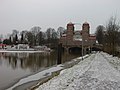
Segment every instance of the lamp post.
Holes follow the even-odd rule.
[[[83,59],[83,36],[82,38],[82,61]]]
[[[90,53],[92,53],[92,41],[90,39]]]

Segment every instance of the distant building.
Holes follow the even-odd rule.
[[[7,45],[5,44],[0,44],[0,49],[5,49]]]
[[[82,29],[82,30],[75,31],[75,27],[73,26],[76,24],[74,24],[71,22],[67,24],[67,29],[66,33],[63,34],[60,39],[59,43],[62,43],[62,46],[66,49],[77,47],[80,47],[81,49],[83,43],[84,49],[90,49],[90,47],[92,47],[96,42],[96,36],[92,34],[90,34],[90,28],[89,23],[85,22],[84,24],[83,22]]]

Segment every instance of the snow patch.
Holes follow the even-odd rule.
[[[22,79],[17,83],[13,86],[7,89],[7,90],[11,90],[16,87],[25,83],[32,81],[38,80],[42,78],[46,77],[46,74],[48,76],[52,74],[52,72],[53,72],[63,69],[63,65],[61,63],[60,65],[50,68],[46,70],[42,71],[38,73],[27,77]]]
[[[37,90],[120,90],[120,72],[113,67],[109,62],[110,58],[117,60],[116,59],[118,58],[115,58],[105,53],[101,52],[99,53],[93,54],[89,57],[85,59],[76,65],[71,68],[63,70],[59,73],[61,74],[53,78],[47,82],[43,84],[36,89]]]

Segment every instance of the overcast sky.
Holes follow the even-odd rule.
[[[0,0],[0,34],[3,34],[12,33],[12,30],[15,29],[19,31],[25,30],[29,30],[34,26],[40,26],[44,32],[47,28],[51,27],[56,29],[60,26],[62,26],[66,28],[66,24],[70,22],[83,23],[86,21],[89,23],[90,23],[90,29],[92,33],[95,32],[96,27],[101,24],[105,25],[106,21],[112,16],[117,16],[117,18],[120,18],[120,0]],[[78,30],[78,27],[77,28]]]

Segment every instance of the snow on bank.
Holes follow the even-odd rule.
[[[63,65],[59,65],[48,69],[35,74],[22,79],[17,83],[13,86],[7,89],[8,90],[13,90],[14,87],[15,89],[15,87],[23,84],[31,81],[39,80],[40,79],[51,75],[52,73],[53,72],[63,69]],[[46,76],[46,75],[47,75],[48,76]]]
[[[120,90],[120,72],[113,67],[109,62],[110,57],[112,59],[114,58],[102,52],[100,53],[94,54],[82,61],[78,64],[72,67],[73,68],[66,69],[61,71],[60,75],[57,76],[40,86],[35,90]]]
[[[11,90],[20,85],[22,85],[29,82],[37,80],[50,76],[52,73],[53,72],[61,70],[67,67],[64,65],[68,65],[73,63],[78,60],[81,60],[83,58],[81,57],[80,57],[78,58],[77,58],[65,63],[66,64],[61,64],[50,68],[43,71],[39,72],[35,74],[22,79],[14,85],[6,90]],[[82,57],[84,58],[88,57],[90,55],[86,55]]]
[[[116,57],[113,57],[113,56],[106,53],[103,54],[106,59],[107,57],[108,62],[119,71],[120,71],[120,58]]]
[[[24,51],[12,51],[4,50],[0,50],[0,52],[5,52],[9,53],[7,52],[12,53],[35,53],[46,52],[44,51],[26,51],[28,50]]]

